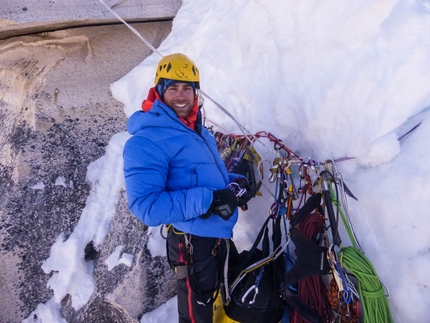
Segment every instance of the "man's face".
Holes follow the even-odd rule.
[[[167,88],[164,94],[164,100],[165,104],[171,108],[175,112],[177,116],[182,118],[187,117],[193,106],[195,94],[192,86],[186,83],[175,83],[175,84]]]

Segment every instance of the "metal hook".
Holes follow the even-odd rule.
[[[254,296],[252,300],[247,303],[250,305],[254,303],[256,299],[258,292],[259,294],[258,286],[254,285],[252,285],[246,292],[243,296],[242,299],[242,303],[245,303],[247,297],[253,290],[254,292]]]

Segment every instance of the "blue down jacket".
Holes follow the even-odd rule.
[[[169,107],[157,99],[149,112],[137,111],[131,116],[127,124],[127,129],[132,136],[125,144],[123,153],[124,161],[124,173],[129,206],[132,213],[149,226],[156,226],[162,224],[171,224],[179,230],[200,236],[218,238],[231,238],[233,227],[237,221],[238,211],[227,221],[214,214],[207,219],[199,217],[208,211],[213,199],[213,191],[225,188],[232,180],[242,176],[228,173],[217,149],[215,139],[209,131],[201,126],[201,135],[184,124]]]

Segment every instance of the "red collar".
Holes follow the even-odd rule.
[[[184,118],[179,118],[183,123],[189,127],[194,130],[195,123],[197,118],[198,110],[198,98],[196,95],[194,102],[194,104],[188,116]],[[155,87],[153,87],[149,90],[147,98],[142,102],[142,110],[146,112],[150,110],[155,100],[158,100],[164,103],[164,102],[160,97],[158,93],[156,92]]]

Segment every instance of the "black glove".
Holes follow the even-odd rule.
[[[251,187],[248,182],[245,178],[236,178],[233,182],[228,185],[228,188],[234,192],[238,197],[238,206],[244,208],[242,209],[247,210],[247,203],[254,195],[254,193]]]
[[[218,190],[213,192],[213,201],[207,213],[202,216],[204,219],[209,217],[212,213],[216,214],[222,218],[222,219],[227,220],[233,215],[238,205],[238,199],[234,193],[234,192],[228,189],[224,189],[222,190]]]

